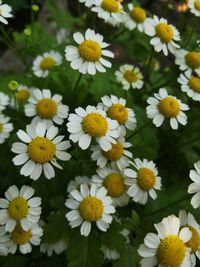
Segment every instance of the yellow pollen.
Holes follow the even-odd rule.
[[[110,161],[116,161],[120,160],[123,155],[124,150],[123,147],[121,143],[117,142],[116,144],[112,144],[112,148],[110,150],[106,151],[102,151],[103,155]]]
[[[190,52],[188,52],[185,57],[186,64],[193,69],[197,69],[200,68],[200,52],[192,51]]]
[[[103,0],[101,4],[101,7],[105,10],[111,13],[118,13],[120,9],[119,2],[120,1],[114,0]]]
[[[79,51],[79,53],[82,59],[93,62],[99,61],[100,57],[101,59],[102,51],[101,47],[98,42],[90,40],[85,40],[80,44],[78,49]]]
[[[104,186],[108,191],[108,195],[112,197],[119,197],[126,191],[126,187],[124,183],[124,177],[121,175],[117,173],[110,173],[110,174],[106,176],[103,184]]]
[[[36,106],[36,110],[38,115],[43,119],[51,119],[56,115],[57,111],[57,104],[51,99],[44,98],[44,99],[39,100]]]
[[[19,224],[17,224],[15,228],[11,234],[11,240],[17,245],[23,245],[29,242],[31,238],[32,234],[31,235],[31,230],[26,231],[22,229],[21,225]]]
[[[179,102],[174,98],[169,96],[164,98],[160,101],[160,102],[158,107],[160,112],[162,113],[164,117],[169,118],[177,117],[178,113],[179,115],[180,110],[180,106]]]
[[[133,83],[137,81],[138,79],[138,77],[136,73],[133,72],[135,71],[128,70],[124,73],[124,77],[129,83]]]
[[[29,90],[23,89],[24,90],[19,90],[16,94],[16,99],[20,101],[25,101],[29,99],[30,95],[30,94]]]
[[[107,111],[107,113],[108,117],[109,117],[114,120],[118,120],[117,121],[120,125],[125,123],[128,119],[128,111],[126,107],[120,104],[113,104]]]
[[[156,179],[154,172],[151,169],[143,167],[144,168],[140,168],[137,173],[137,183],[140,188],[145,191],[148,191],[155,185]]]
[[[28,154],[29,156],[34,162],[42,164],[46,163],[52,160],[54,157],[56,150],[56,148],[52,141],[47,138],[43,137],[36,137],[29,143],[28,148]]]
[[[2,123],[0,123],[0,135],[3,131],[4,127]]]
[[[16,220],[20,220],[26,217],[28,213],[28,204],[26,200],[22,197],[17,197],[10,201],[10,202],[8,206],[8,213],[11,219]]]
[[[199,11],[200,13],[200,0],[196,0],[194,3],[194,5],[195,9]]]
[[[41,69],[45,71],[45,70],[49,70],[53,68],[56,64],[56,61],[51,57],[46,57],[45,59],[44,57],[40,64]]]
[[[173,235],[169,235],[162,240],[161,241],[159,246],[157,250],[157,257],[159,264],[163,266],[164,267],[180,267],[185,257],[186,252],[186,248],[182,240],[177,236]]]
[[[162,42],[167,43],[168,43],[172,40],[173,36],[173,30],[171,26],[169,24],[165,23],[160,23],[158,24],[157,24],[155,28],[156,32],[157,36],[158,35]]]
[[[141,23],[145,21],[146,19],[146,14],[145,10],[139,7],[135,7],[131,12],[131,15],[132,19],[138,23]]]
[[[102,216],[104,211],[104,207],[102,201],[95,197],[94,197],[89,196],[85,198],[80,202],[79,211],[82,218],[87,221],[92,222],[98,221]]]
[[[107,121],[101,114],[97,113],[93,113],[86,115],[83,119],[82,124],[83,130],[91,136],[94,137],[101,137],[105,135],[108,130],[108,125]]]
[[[191,89],[196,92],[199,93],[200,93],[200,78],[198,77],[192,77],[189,81],[189,83],[188,83]]]
[[[186,246],[190,248],[191,248],[191,253],[194,253],[200,249],[200,236],[196,229],[192,227],[187,225],[187,226],[192,233],[192,236],[188,242],[186,242]]]

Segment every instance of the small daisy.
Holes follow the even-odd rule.
[[[175,62],[178,66],[179,65],[180,70],[184,71],[189,70],[196,72],[200,77],[200,52],[198,51],[189,51],[182,49],[180,49],[180,51],[179,49],[175,55]]]
[[[115,73],[116,78],[118,82],[122,84],[124,90],[128,91],[131,87],[134,89],[140,89],[142,88],[144,83],[143,80],[143,76],[140,71],[139,68],[135,67],[132,65],[124,64],[126,65],[122,65]]]
[[[96,71],[103,72],[101,73],[106,72],[105,66],[106,67],[111,68],[112,64],[107,60],[104,59],[104,55],[106,57],[113,58],[114,54],[110,51],[106,49],[105,49],[110,45],[104,42],[103,41],[103,36],[99,34],[96,34],[93,30],[89,29],[87,29],[87,30],[84,37],[80,32],[74,33],[73,37],[75,41],[78,45],[78,47],[74,46],[70,46],[72,45],[66,47],[65,52],[66,60],[71,62],[71,68],[75,70],[79,70],[80,73],[84,74],[89,73],[87,74],[95,75]]]
[[[48,76],[50,70],[54,68],[54,67],[62,64],[62,57],[60,53],[55,51],[49,51],[51,52],[47,52],[42,55],[36,56],[38,57],[34,60],[32,69],[33,69],[34,74],[38,77],[40,77],[44,78]]]
[[[36,89],[34,88],[29,88],[29,87],[25,85],[19,84],[19,85],[16,90],[15,95],[16,99],[19,101],[26,101],[24,102],[28,101],[29,98],[31,94],[31,90]]]
[[[5,93],[0,92],[0,111],[4,110],[6,107],[7,106],[9,105],[9,99],[8,95],[4,94]]]
[[[109,224],[111,224],[113,218],[110,214],[115,213],[115,209],[112,203],[111,197],[107,196],[107,190],[103,187],[99,188],[93,184],[89,187],[85,184],[80,185],[80,190],[75,190],[70,193],[70,198],[66,202],[67,207],[72,210],[66,214],[66,217],[70,223],[69,223],[72,228],[77,227],[81,225],[80,232],[82,236],[88,236],[91,230],[92,222],[95,223],[100,230],[105,232],[109,228]]]
[[[80,189],[80,185],[84,183],[88,185],[89,186],[91,182],[91,178],[90,180],[87,176],[77,176],[73,179],[75,180],[71,180],[68,184],[67,191],[69,193],[76,189],[78,190]]]
[[[0,114],[0,144],[3,144],[8,137],[9,139],[10,133],[13,129],[14,128],[12,123],[9,123],[10,119],[9,117],[6,117],[2,114]]]
[[[190,10],[190,12],[194,14],[195,16],[200,17],[200,0],[189,0],[188,2],[188,6]]]
[[[106,113],[102,109],[91,106],[87,106],[86,110],[80,107],[75,110],[76,114],[70,114],[68,119],[69,121],[67,124],[68,132],[71,133],[69,137],[74,143],[78,142],[79,146],[84,150],[89,147],[93,138],[97,139],[96,140],[104,151],[108,151],[112,148],[112,144],[117,144],[114,138],[118,138],[119,134],[118,125],[117,121],[111,119],[106,117]]]
[[[57,43],[59,44],[59,45],[66,42],[67,38],[69,37],[70,33],[66,28],[61,28],[57,31],[56,36]]]
[[[46,123],[47,127],[53,126],[53,122],[59,125],[63,123],[64,119],[68,117],[68,114],[69,108],[67,105],[63,105],[61,101],[62,101],[62,96],[57,94],[56,94],[52,96],[51,91],[48,89],[38,90],[40,89],[35,89],[34,91],[33,89],[31,96],[28,101],[29,103],[25,105],[25,112],[26,116],[35,118],[32,121],[32,123],[37,124],[38,122],[42,122]]]
[[[182,73],[178,79],[178,81],[181,85],[181,90],[184,92],[191,98],[195,101],[200,101],[200,77],[196,75],[193,75],[190,70],[187,70],[183,75]]]
[[[187,241],[186,246],[191,249],[190,254],[191,258],[192,266],[196,266],[196,256],[199,260],[200,258],[200,227],[199,225],[192,214],[190,213],[187,214],[184,210],[183,210],[179,212],[180,225],[183,227],[188,227],[192,234],[192,235],[189,241]]]
[[[126,142],[124,137],[119,137],[121,138],[116,139],[116,143],[112,145],[111,149],[107,151],[102,150],[102,149],[99,145],[95,146],[95,145],[91,147],[92,152],[93,152],[91,156],[92,160],[97,162],[97,164],[100,168],[104,168],[106,165],[107,164],[111,164],[118,167],[121,171],[129,165],[129,160],[132,159],[132,153],[126,149],[129,148],[133,145],[131,143],[127,142]]]
[[[79,0],[80,3],[85,3],[83,4],[87,7],[92,7],[94,3],[93,0]]]
[[[9,187],[9,188],[5,193],[5,200],[4,198],[0,198],[0,223],[1,225],[5,225],[5,230],[8,232],[12,232],[14,229],[17,223],[21,223],[22,229],[26,231],[30,229],[32,223],[37,223],[40,217],[41,211],[41,198],[39,197],[31,197],[33,196],[35,191],[32,187],[26,186],[24,185],[19,191],[18,188],[14,185]]]
[[[188,227],[180,228],[180,220],[176,216],[172,215],[164,219],[159,223],[154,225],[158,233],[159,234],[152,233],[148,233],[144,239],[144,244],[140,245],[138,252],[141,257],[143,257],[140,263],[142,267],[151,267],[155,266],[164,267],[170,266],[179,267],[191,267],[190,256],[190,249],[186,247],[186,243],[190,240],[192,234]]]
[[[199,161],[194,164],[194,170],[190,170],[190,179],[194,182],[190,184],[188,188],[188,193],[191,194],[196,194],[192,197],[191,202],[191,204],[195,209],[200,207],[200,161]]]
[[[9,240],[10,238],[9,247],[9,253],[14,254],[16,253],[17,249],[18,246],[20,251],[23,254],[31,253],[32,249],[32,246],[30,245],[38,246],[40,245],[41,239],[43,232],[42,228],[40,228],[37,224],[33,224],[29,230],[27,231],[23,230],[23,229],[20,224],[17,224],[14,229],[10,234]]]
[[[168,50],[173,54],[175,54],[177,50],[180,46],[176,43],[176,41],[180,41],[180,34],[176,28],[172,25],[168,24],[167,20],[163,19],[164,18],[159,19],[155,14],[153,18],[148,18],[147,17],[145,30],[147,35],[153,37],[150,42],[154,47],[154,50],[157,52],[163,51],[164,55],[167,56],[168,54]]]
[[[4,226],[0,226],[0,256],[7,256],[8,254],[8,249],[9,239],[9,235],[7,234]]]
[[[20,129],[17,133],[18,138],[23,141],[21,142],[14,143],[11,150],[18,155],[13,158],[13,163],[18,166],[23,165],[20,171],[20,174],[26,176],[30,176],[31,179],[36,180],[40,177],[43,171],[44,175],[47,179],[51,179],[55,176],[55,172],[53,166],[62,169],[62,167],[57,163],[56,158],[63,161],[68,161],[71,157],[71,155],[65,151],[70,147],[70,142],[65,140],[63,142],[64,136],[57,136],[58,132],[58,128],[52,126],[47,129],[45,123],[39,123],[36,125],[27,125],[26,132],[21,130]]]
[[[127,178],[125,182],[129,187],[127,193],[137,204],[137,202],[141,204],[146,204],[148,199],[148,195],[153,199],[155,200],[157,198],[157,194],[155,190],[160,190],[161,188],[161,179],[158,175],[158,171],[156,165],[151,161],[149,161],[145,159],[141,160],[137,158],[130,164],[134,167],[132,168],[128,168],[124,170],[124,174]]]
[[[128,187],[125,183],[125,179],[126,179],[123,175],[122,171],[121,173],[117,168],[103,167],[105,168],[98,168],[97,171],[97,175],[94,175],[92,178],[93,183],[97,185],[98,186],[103,186],[106,188],[108,196],[112,198],[114,206],[118,206],[122,207],[128,204],[129,200],[129,195],[128,197],[127,191]]]
[[[136,28],[141,32],[143,32],[145,31],[146,21],[147,16],[146,11],[142,8],[138,6],[135,6],[131,3],[129,3],[128,6],[129,11],[124,17],[124,23],[125,27],[126,27],[130,30],[132,30]]]
[[[54,243],[41,243],[40,248],[40,252],[44,253],[48,253],[47,254],[50,258],[53,254],[54,253],[58,255],[63,253],[67,248],[67,244],[66,241],[61,239],[61,240],[58,241]]]
[[[4,24],[8,24],[8,22],[6,18],[10,18],[14,16],[11,14],[12,10],[12,9],[9,5],[5,4],[2,4],[2,0],[0,0],[0,22],[2,22]]]
[[[180,100],[173,96],[169,95],[168,94],[167,90],[164,88],[159,89],[159,93],[155,93],[153,97],[149,97],[147,101],[148,105],[146,109],[147,115],[148,118],[153,119],[153,123],[157,126],[155,127],[160,127],[163,123],[165,119],[169,119],[170,121],[171,128],[175,130],[178,129],[178,122],[182,125],[186,125],[187,123],[187,117],[183,111],[185,111],[189,110],[189,109],[188,105],[181,102]]]

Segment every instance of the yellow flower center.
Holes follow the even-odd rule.
[[[57,112],[57,104],[51,99],[44,98],[44,99],[39,100],[36,106],[36,110],[38,115],[43,119],[50,119],[54,117]]]
[[[184,259],[186,252],[186,248],[182,240],[177,236],[173,235],[169,235],[162,240],[161,241],[157,251],[157,257],[160,264],[164,267],[180,267]]]
[[[200,93],[200,78],[198,77],[192,77],[189,81],[189,83],[188,83],[191,89],[196,92],[199,93]]]
[[[147,168],[143,167],[145,168],[140,168],[137,173],[137,183],[140,188],[145,191],[148,191],[155,185],[156,179],[154,172],[151,169]]]
[[[90,40],[85,40],[80,44],[78,50],[79,48],[79,53],[81,57],[82,58],[87,61],[91,61],[94,62],[99,61],[100,57],[101,59],[102,51],[101,47],[98,42]]]
[[[103,0],[101,4],[101,7],[105,10],[111,13],[118,13],[120,9],[119,2],[120,1],[114,0]]]
[[[194,7],[200,12],[200,0],[196,0],[194,3]]]
[[[177,117],[178,113],[179,115],[180,110],[180,106],[179,102],[174,98],[169,96],[164,98],[160,101],[158,108],[159,106],[159,110],[163,115],[164,117],[169,118]]]
[[[56,61],[51,57],[45,57],[47,58],[43,58],[40,64],[40,68],[45,71],[45,70],[49,70],[53,68],[56,64]]]
[[[191,248],[191,253],[194,253],[199,250],[200,246],[200,236],[196,229],[192,227],[187,225],[187,226],[192,233],[192,236],[188,242],[186,242],[186,246],[190,248]]]
[[[110,150],[106,151],[102,151],[103,155],[109,160],[112,161],[116,161],[120,160],[123,155],[124,150],[122,144],[117,142],[116,144],[112,144],[112,148]]]
[[[128,70],[124,73],[124,77],[129,83],[133,83],[137,81],[138,79],[138,78],[137,74],[130,70]]]
[[[108,195],[112,197],[118,197],[122,195],[126,190],[126,187],[124,183],[124,177],[121,175],[117,173],[109,173],[111,174],[107,175],[105,179],[103,184],[104,186],[108,191]]]
[[[24,89],[19,91],[16,93],[16,99],[20,101],[25,101],[29,99],[30,95],[30,94],[29,90]]]
[[[98,221],[102,216],[104,211],[104,207],[102,201],[95,197],[94,197],[89,196],[85,198],[80,202],[79,211],[82,218],[87,221],[92,222]]]
[[[0,135],[3,131],[4,127],[2,123],[0,123]]]
[[[168,43],[172,40],[173,36],[173,30],[171,26],[169,24],[165,23],[160,23],[158,24],[157,24],[155,28],[156,32],[157,36],[158,35],[162,42],[167,43]]]
[[[19,224],[17,224],[15,228],[11,234],[11,240],[17,245],[23,245],[29,242],[31,238],[32,234],[31,235],[31,230],[26,231],[22,229],[21,225]]]
[[[8,213],[11,219],[16,220],[20,220],[26,217],[28,213],[28,204],[26,200],[22,197],[17,197],[10,201],[10,202],[8,206]]]
[[[52,160],[54,157],[56,150],[56,148],[52,141],[47,138],[43,137],[36,137],[29,143],[28,148],[28,154],[29,156],[34,162],[42,164],[46,163]]]
[[[145,21],[146,19],[146,11],[143,9],[139,7],[135,7],[132,11],[131,9],[131,15],[132,19],[138,23],[141,23]]]
[[[118,122],[120,125],[125,123],[128,119],[128,112],[127,108],[120,104],[113,104],[107,111],[107,115],[112,119],[118,121]]]
[[[86,115],[83,119],[82,124],[83,130],[91,136],[96,137],[101,137],[105,135],[108,130],[108,125],[107,121],[101,114],[97,113],[93,113]]]
[[[188,52],[185,57],[186,64],[193,69],[197,69],[200,68],[200,52],[192,51],[190,52]]]

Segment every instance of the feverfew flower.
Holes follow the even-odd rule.
[[[73,181],[72,179],[68,184],[67,191],[69,193],[76,189],[79,190],[81,184],[85,184],[84,183],[88,185],[89,186],[91,182],[91,178],[90,180],[89,177],[85,176],[76,176]]]
[[[9,104],[9,99],[8,95],[4,94],[5,93],[0,92],[0,112],[6,108],[6,106],[10,105]]]
[[[53,254],[54,253],[58,255],[64,252],[67,248],[67,242],[64,240],[62,239],[54,243],[41,243],[40,248],[40,252],[44,253],[48,253],[47,254],[50,258]]]
[[[11,14],[12,9],[9,5],[5,4],[2,4],[2,0],[0,0],[0,22],[2,22],[4,24],[8,24],[8,22],[6,18],[10,18],[14,16]]]
[[[173,54],[175,54],[177,49],[180,47],[176,42],[176,41],[180,41],[180,34],[176,28],[172,25],[168,24],[167,20],[162,18],[160,20],[155,14],[153,18],[147,18],[146,23],[145,31],[147,35],[151,36],[152,38],[150,42],[154,47],[154,50],[157,52],[163,51],[164,55],[167,56],[169,51]]]
[[[190,12],[194,14],[195,16],[200,17],[200,0],[189,0],[188,2],[188,6],[190,10]]]
[[[186,247],[186,243],[190,240],[192,234],[188,227],[180,228],[180,220],[176,216],[172,215],[164,219],[159,223],[154,225],[158,233],[159,234],[151,233],[147,234],[144,240],[144,244],[140,245],[140,247],[138,251],[139,255],[144,258],[140,261],[141,267],[151,267],[155,266],[164,267],[168,266],[185,267],[191,267],[190,256],[190,249]]]
[[[0,144],[4,143],[7,138],[9,138],[10,134],[10,133],[13,129],[14,128],[12,123],[9,123],[10,119],[9,117],[6,117],[2,114],[0,114]]]
[[[5,194],[6,199],[2,198],[0,200],[0,224],[5,226],[5,230],[11,233],[19,222],[22,228],[22,229],[26,231],[30,229],[32,223],[37,223],[40,217],[41,211],[41,197],[33,197],[35,191],[32,187],[24,185],[20,190],[14,185],[9,187]]]
[[[134,161],[130,163],[130,167],[124,170],[124,174],[126,178],[125,182],[129,187],[127,193],[133,200],[134,201],[144,205],[145,204],[146,204],[148,199],[148,195],[153,199],[155,200],[157,198],[157,194],[155,190],[160,190],[161,188],[161,179],[158,175],[158,171],[156,165],[151,161],[149,161],[145,159],[141,160],[137,158]]]
[[[53,166],[62,169],[62,167],[57,163],[56,159],[64,161],[68,161],[71,157],[71,155],[65,151],[70,147],[70,142],[65,140],[63,142],[64,136],[57,136],[58,132],[58,128],[52,126],[47,129],[45,123],[39,123],[36,125],[26,125],[26,132],[20,129],[17,133],[18,138],[23,141],[21,142],[14,143],[11,150],[18,155],[13,158],[13,163],[18,166],[23,165],[20,171],[20,174],[26,176],[30,176],[31,179],[36,180],[41,176],[42,172],[47,179],[51,179],[55,176],[55,172]]]
[[[168,94],[167,90],[164,88],[159,89],[159,93],[155,93],[153,97],[149,97],[147,101],[149,105],[146,109],[147,115],[148,118],[153,119],[153,123],[157,126],[155,127],[160,127],[163,123],[165,119],[169,119],[171,127],[175,130],[178,129],[178,122],[182,125],[186,125],[187,123],[187,117],[183,111],[185,111],[189,110],[189,109],[188,105],[181,102],[180,100],[173,96],[169,95]]]
[[[37,56],[33,63],[33,70],[34,74],[38,77],[40,77],[44,78],[48,76],[50,70],[56,66],[60,65],[62,62],[62,57],[60,53],[52,50],[53,51],[47,52],[46,52],[42,55]]]
[[[0,256],[7,256],[8,254],[8,250],[9,236],[6,231],[4,226],[0,226]]]
[[[112,203],[111,197],[107,196],[107,190],[103,187],[99,188],[93,184],[89,187],[85,184],[81,184],[79,190],[73,190],[70,194],[70,198],[66,200],[66,205],[70,210],[66,215],[67,220],[68,220],[71,227],[73,228],[77,227],[81,225],[80,232],[82,236],[88,236],[91,230],[92,223],[95,223],[100,230],[104,232],[109,228],[109,224],[111,224],[113,218],[110,214],[115,213],[115,209]]]
[[[94,3],[93,0],[79,0],[80,3],[82,3],[87,7],[92,7]]]
[[[114,58],[114,54],[110,51],[106,49],[109,45],[103,41],[103,36],[99,34],[96,34],[93,30],[89,29],[87,29],[87,30],[84,37],[80,32],[74,33],[73,37],[75,41],[78,45],[78,47],[74,46],[67,46],[65,50],[65,54],[66,58],[67,61],[71,62],[71,67],[75,70],[79,70],[80,73],[84,74],[89,73],[87,74],[95,75],[97,71],[102,72],[106,72],[105,66],[106,67],[111,68],[112,64],[108,61],[104,59],[104,55],[106,57]]]
[[[193,183],[189,185],[188,189],[188,193],[191,194],[196,194],[192,197],[191,202],[191,204],[195,209],[200,207],[200,161],[199,161],[195,163],[194,166],[195,169],[190,171],[190,178],[193,182]]]

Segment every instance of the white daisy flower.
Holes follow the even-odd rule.
[[[164,55],[167,56],[169,51],[173,54],[175,54],[177,50],[180,46],[176,43],[176,41],[180,41],[180,34],[178,30],[172,25],[168,24],[167,20],[162,18],[160,20],[155,14],[153,18],[147,18],[146,21],[146,25],[145,30],[146,34],[152,37],[153,37],[150,42],[153,47],[154,45],[154,50],[157,52],[163,51]]]
[[[70,193],[70,198],[66,200],[66,205],[71,211],[66,214],[66,218],[67,218],[71,227],[73,228],[77,227],[81,225],[80,232],[82,236],[88,236],[91,230],[91,224],[96,222],[96,225],[100,230],[105,232],[109,228],[109,224],[111,224],[113,218],[110,214],[115,213],[115,209],[112,203],[111,197],[107,196],[107,191],[104,187],[98,188],[93,184],[89,187],[85,184],[80,185],[80,190],[75,190]]]
[[[29,87],[25,85],[19,84],[16,90],[15,95],[16,99],[19,101],[28,101],[29,98],[31,94],[31,90],[36,89],[34,88],[29,88]]]
[[[31,96],[28,100],[29,103],[25,105],[25,108],[24,108],[26,116],[35,118],[32,121],[32,123],[36,124],[39,122],[43,122],[49,127],[54,124],[53,123],[53,122],[59,125],[63,123],[64,119],[68,117],[68,114],[69,108],[67,105],[63,105],[61,101],[62,101],[62,96],[57,94],[56,94],[52,96],[51,91],[48,89],[38,90],[40,89],[36,89],[32,91]]]
[[[5,93],[0,92],[0,112],[6,108],[6,106],[10,105],[9,104],[9,99],[8,95],[4,94]]]
[[[104,55],[106,57],[113,58],[114,54],[110,51],[106,49],[109,45],[103,41],[103,36],[99,34],[96,34],[93,30],[89,29],[87,29],[84,37],[80,32],[74,33],[73,37],[75,41],[78,45],[78,47],[70,45],[66,47],[65,52],[66,60],[70,62],[71,62],[71,68],[75,70],[79,70],[80,73],[84,74],[89,73],[87,74],[95,75],[96,71],[103,72],[101,73],[106,72],[106,71],[105,67],[110,68],[111,68],[112,64],[107,60],[104,59]]]
[[[51,126],[48,130],[43,122],[36,125],[26,125],[26,132],[20,129],[17,133],[18,138],[23,141],[21,142],[14,143],[11,150],[18,155],[13,158],[13,163],[18,166],[23,165],[20,171],[20,174],[26,176],[30,176],[31,179],[36,180],[41,176],[42,172],[47,179],[51,179],[55,176],[55,172],[53,166],[62,169],[62,167],[57,163],[56,159],[64,161],[68,161],[71,157],[71,155],[65,151],[70,147],[70,142],[65,140],[63,142],[64,136],[57,136],[58,132],[58,128]]]
[[[192,71],[196,72],[200,77],[200,52],[198,51],[189,51],[182,49],[181,49],[177,51],[175,55],[175,63],[179,66],[180,70],[184,71],[189,70],[192,72]]]
[[[60,53],[52,50],[53,51],[47,52],[46,52],[42,55],[37,56],[33,63],[33,67],[32,68],[34,73],[37,77],[41,77],[44,78],[48,76],[50,70],[56,66],[61,65],[62,63],[62,57]]]
[[[119,137],[121,138],[116,139],[116,143],[112,145],[111,149],[107,150],[109,151],[104,151],[99,145],[95,145],[91,147],[91,151],[93,152],[91,156],[92,160],[97,162],[97,166],[101,167],[99,168],[103,168],[108,164],[113,164],[111,165],[116,166],[121,170],[122,170],[128,166],[129,164],[130,159],[132,159],[132,153],[126,149],[129,148],[133,145],[131,143],[127,142],[126,141],[124,137]]]
[[[144,240],[144,244],[140,245],[138,252],[141,257],[143,257],[140,263],[142,267],[151,267],[155,266],[164,267],[168,266],[185,267],[191,267],[190,256],[190,249],[186,247],[185,243],[190,240],[192,232],[187,227],[181,228],[180,225],[180,220],[176,216],[172,215],[164,219],[159,223],[154,225],[158,233],[159,234],[151,233],[147,234]]]
[[[37,223],[40,217],[41,211],[41,197],[33,197],[35,191],[32,187],[24,185],[19,191],[15,184],[9,187],[5,194],[6,199],[0,197],[0,224],[5,226],[5,230],[8,232],[12,232],[18,222],[22,227],[22,229],[26,231],[30,229],[32,223]]]
[[[8,24],[7,18],[10,18],[14,16],[11,14],[12,10],[11,6],[10,6],[6,4],[2,4],[2,0],[0,0],[0,22],[2,22],[4,24]]]
[[[134,167],[130,168],[130,167],[124,170],[124,174],[126,177],[125,183],[129,186],[127,193],[136,203],[145,204],[146,204],[148,199],[148,195],[153,199],[155,200],[157,198],[157,194],[155,190],[161,190],[161,179],[158,175],[158,171],[156,166],[154,162],[146,160],[146,159],[141,160],[137,158],[132,162],[129,163]]]
[[[200,161],[199,161],[194,164],[194,170],[190,170],[190,179],[194,182],[190,184],[188,188],[188,193],[191,194],[196,194],[192,197],[191,202],[191,204],[195,209],[200,207]]]
[[[66,42],[67,38],[69,37],[70,33],[66,28],[61,28],[57,31],[56,36],[57,43],[59,44],[59,45],[65,42]]]
[[[97,175],[94,175],[92,178],[93,183],[97,185],[98,186],[103,186],[106,188],[108,196],[112,198],[114,206],[118,206],[122,207],[127,205],[129,201],[129,197],[127,193],[128,188],[125,181],[126,178],[124,177],[123,173],[116,168],[105,167],[103,168],[98,168],[97,171]]]
[[[40,248],[40,252],[44,253],[48,253],[47,254],[50,258],[53,254],[54,253],[58,255],[63,253],[67,248],[67,242],[64,240],[62,239],[54,243],[41,243]]]
[[[94,4],[93,0],[79,0],[80,3],[82,3],[87,7],[92,7]]]
[[[78,190],[80,189],[80,185],[84,183],[88,185],[89,186],[91,182],[91,178],[90,180],[87,176],[77,176],[73,179],[75,180],[71,180],[68,184],[67,191],[69,193],[76,189]]]
[[[192,265],[192,266],[196,266],[196,256],[199,260],[200,258],[200,227],[199,225],[192,214],[190,213],[187,214],[186,211],[183,210],[179,212],[180,225],[183,227],[188,227],[192,234],[191,238],[187,241],[186,246],[191,249],[190,254]]]
[[[117,144],[114,138],[118,138],[119,134],[118,125],[117,121],[111,119],[106,117],[106,113],[102,109],[91,106],[87,106],[85,111],[82,107],[75,109],[76,114],[69,114],[69,119],[68,117],[69,122],[67,122],[68,132],[71,133],[69,137],[74,143],[78,142],[78,144],[83,150],[87,149],[90,145],[93,138],[95,138],[97,142],[104,151],[108,151],[112,148],[112,144]]]
[[[31,253],[32,249],[32,245],[36,246],[40,245],[41,239],[43,232],[42,228],[41,228],[36,224],[32,224],[31,229],[30,229],[27,231],[23,230],[23,229],[20,224],[17,224],[12,232],[10,233],[9,238],[10,239],[9,246],[9,253],[14,254],[16,253],[18,247],[19,247],[19,251],[23,254]]]
[[[119,98],[113,95],[110,96],[112,97],[106,96],[102,97],[102,107],[106,112],[108,117],[112,119],[117,121],[119,125],[120,135],[123,135],[123,137],[126,133],[126,128],[133,131],[136,127],[136,117],[134,111],[131,109],[126,107],[126,100],[122,98]]]
[[[2,114],[0,114],[0,144],[3,144],[8,137],[9,139],[10,133],[14,128],[12,123],[9,123],[10,119],[9,117],[6,117]]]
[[[118,82],[122,84],[124,90],[128,91],[131,87],[134,89],[140,89],[142,88],[144,83],[143,80],[143,76],[140,71],[138,67],[134,67],[133,65],[125,64],[126,65],[122,65],[115,73],[116,78]]]
[[[190,10],[190,12],[194,14],[195,16],[200,17],[200,0],[189,0],[188,2],[188,6]]]
[[[8,254],[8,249],[9,239],[9,235],[7,234],[4,226],[0,226],[0,256],[7,256]]]
[[[130,4],[129,2],[128,7],[129,10],[124,17],[124,24],[127,29],[132,30],[136,28],[141,32],[144,32],[145,30],[146,24],[146,20],[147,16],[146,11],[142,8],[138,6],[134,6],[131,2]]]
[[[187,117],[183,111],[185,111],[189,110],[189,109],[188,105],[181,102],[180,100],[173,96],[169,95],[168,94],[167,90],[164,88],[159,89],[159,93],[155,93],[153,97],[149,97],[147,101],[149,105],[146,109],[147,115],[148,118],[153,119],[153,123],[157,126],[155,127],[160,127],[163,123],[165,119],[169,119],[171,127],[171,128],[175,130],[178,129],[178,122],[182,125],[186,125],[187,123]]]
[[[189,70],[184,73],[185,74],[180,74],[180,78],[179,76],[178,81],[181,85],[181,90],[184,92],[191,98],[195,101],[200,101],[200,77],[196,75],[193,75],[190,70]]]

